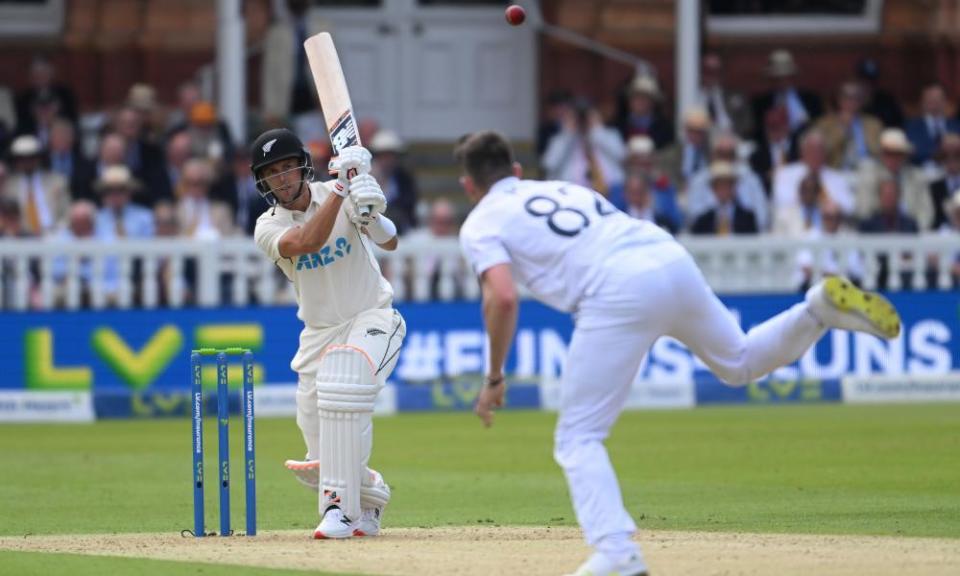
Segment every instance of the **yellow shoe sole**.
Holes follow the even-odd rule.
[[[890,339],[895,338],[899,335],[901,327],[901,321],[898,313],[888,299],[878,293],[865,291],[858,288],[845,278],[837,277],[831,277],[824,282],[824,292],[829,302],[841,312],[854,313],[866,320],[881,332],[885,337]]]

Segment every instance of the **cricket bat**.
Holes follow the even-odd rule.
[[[304,43],[304,47],[321,105],[334,156],[338,156],[344,147],[361,145],[357,123],[353,110],[350,96],[341,65],[331,34],[326,31],[308,38]],[[352,178],[357,172],[352,169],[348,174],[348,178]],[[363,215],[369,215],[369,209],[363,209]]]

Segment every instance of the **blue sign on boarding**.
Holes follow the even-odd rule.
[[[289,366],[302,327],[292,307],[265,308],[4,313],[0,317],[0,344],[7,360],[0,390],[91,390],[100,395],[138,398],[144,412],[169,410],[190,387],[189,352],[190,348],[239,346],[253,350],[257,385],[289,384],[297,381]],[[846,375],[941,374],[960,367],[960,349],[954,341],[960,330],[960,295],[954,292],[893,294],[892,299],[904,318],[904,331],[897,340],[886,342],[867,335],[833,331],[799,361],[752,385],[735,389],[724,386],[678,342],[664,337],[654,344],[641,368],[637,383],[682,382],[695,385],[697,402],[801,402],[838,400],[838,381]],[[485,339],[479,305],[475,302],[413,303],[397,306],[407,321],[408,333],[391,383],[417,391],[397,393],[399,409],[461,409],[471,406],[483,367]],[[523,302],[517,336],[506,368],[517,384],[555,380],[560,375],[573,327],[571,318],[534,302]],[[800,296],[734,296],[724,299],[747,329],[799,301]],[[537,386],[519,386],[514,394],[515,405],[539,405]],[[239,386],[240,370],[231,368],[231,386]],[[215,381],[215,373],[203,373],[206,384]]]

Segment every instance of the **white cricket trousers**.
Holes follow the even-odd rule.
[[[554,457],[565,473],[576,515],[588,545],[618,561],[640,552],[631,538],[637,527],[623,505],[618,481],[603,443],[621,412],[642,359],[657,338],[670,335],[683,343],[726,383],[743,385],[797,359],[826,332],[809,312],[805,303],[800,303],[744,333],[732,315],[711,290],[690,255],[685,251],[671,262],[652,268],[637,258],[621,259],[603,282],[599,292],[581,302],[563,374],[559,415],[555,436]]]
[[[297,408],[297,423],[303,435],[307,450],[307,459],[318,459],[320,452],[320,432],[316,385],[317,362],[327,346],[346,344],[362,348],[373,362],[377,370],[378,382],[382,387],[396,365],[401,345],[406,332],[406,325],[400,313],[391,308],[367,310],[357,315],[353,320],[332,328],[318,329],[307,327],[301,332],[299,349],[290,366],[298,373]],[[366,420],[363,432],[363,444],[362,464],[367,466],[372,448],[373,428],[371,417],[364,415]]]

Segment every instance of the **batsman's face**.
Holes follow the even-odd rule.
[[[260,176],[269,188],[276,196],[279,202],[286,203],[293,199],[298,192],[303,177],[302,166],[298,158],[288,158],[271,164],[262,169]]]

